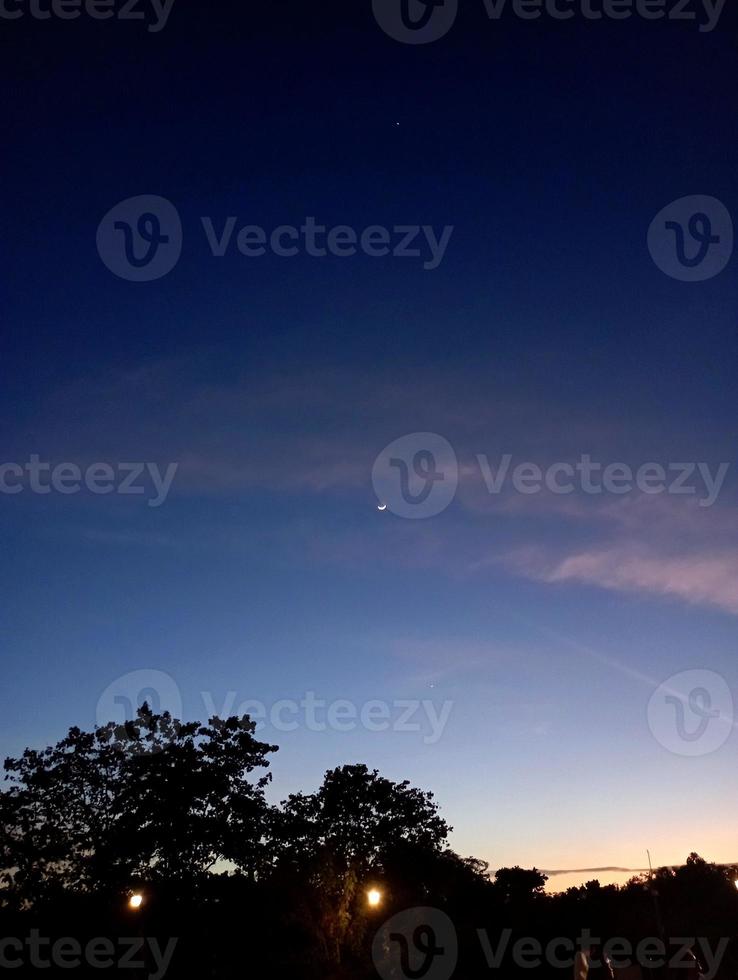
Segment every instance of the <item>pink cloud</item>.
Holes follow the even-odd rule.
[[[738,551],[661,555],[637,545],[614,545],[576,553],[554,561],[529,553],[517,556],[514,563],[525,575],[550,583],[579,583],[622,592],[672,597],[696,604],[713,606],[733,614],[738,614]]]

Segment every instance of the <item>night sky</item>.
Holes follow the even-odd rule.
[[[712,861],[734,861],[738,758],[731,697],[737,696],[738,526],[736,463],[738,255],[703,282],[664,273],[649,250],[649,226],[670,203],[700,194],[717,230],[721,205],[738,220],[738,154],[735,135],[738,25],[732,9],[708,32],[701,0],[696,21],[587,19],[575,3],[572,20],[488,18],[483,1],[465,0],[448,34],[426,44],[405,44],[382,30],[369,3],[198,3],[176,0],[161,30],[148,4],[145,20],[34,18],[0,19],[3,56],[2,463],[24,467],[34,455],[50,465],[178,467],[163,501],[144,470],[141,493],[39,492],[7,466],[0,502],[3,684],[0,690],[0,751],[4,756],[59,739],[69,725],[92,726],[115,697],[136,699],[130,672],[166,673],[188,720],[258,700],[270,711],[281,700],[385,704],[389,730],[343,722],[314,731],[301,708],[290,731],[264,726],[261,736],[280,745],[271,796],[316,788],[327,767],[359,761],[436,793],[457,850],[491,862],[557,869],[643,866],[648,846],[659,864],[679,862],[693,849]],[[490,494],[478,456],[495,470],[504,454],[542,468],[589,458],[605,465],[731,464],[714,501],[696,469],[685,492],[521,492],[510,483]],[[408,519],[371,479],[384,447],[406,435],[422,451],[426,432],[447,439],[457,459],[458,487],[447,507],[423,519]],[[124,230],[98,227],[118,203],[144,194],[171,201],[182,225],[181,257],[164,276],[141,282],[118,276],[105,262]],[[235,242],[242,227],[301,228],[309,217],[326,228],[388,228],[390,255],[310,255],[300,237],[296,255],[243,255]],[[420,255],[392,255],[402,226],[452,230],[436,266],[424,230],[412,242]],[[206,226],[220,239],[229,217],[237,219],[225,254],[213,255]],[[655,233],[667,251],[679,237],[661,219]],[[421,703],[407,725],[397,723],[406,702]],[[424,702],[446,720],[435,735]],[[724,223],[715,249],[730,247]]]

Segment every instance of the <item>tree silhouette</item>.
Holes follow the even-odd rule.
[[[430,906],[448,915],[458,941],[458,976],[489,977],[489,966],[480,941],[480,927],[495,948],[505,930],[515,938],[537,937],[543,945],[556,937],[577,937],[584,927],[600,937],[629,937],[633,944],[657,935],[699,937],[722,954],[715,980],[731,980],[738,972],[738,963],[731,943],[738,921],[737,869],[709,863],[693,852],[681,868],[661,868],[620,888],[593,881],[558,895],[545,894],[546,876],[535,868],[500,868],[491,882],[484,862],[458,856],[447,844],[449,830],[431,793],[386,778],[362,764],[330,769],[316,792],[293,794],[279,806],[269,806],[265,796],[272,745],[256,740],[249,717],[183,723],[143,705],[133,720],[122,725],[108,724],[88,733],[73,727],[57,745],[5,761],[6,787],[0,794],[0,929],[5,936],[25,936],[38,927],[61,936],[129,936],[145,922],[146,934],[182,938],[168,978],[239,975],[248,954],[250,972],[275,978],[300,976],[308,980],[359,980],[373,976],[371,944],[381,924],[398,913]],[[134,886],[141,886],[147,900],[134,926],[123,896]],[[529,971],[514,960],[512,939],[502,957],[506,976],[522,979]],[[563,974],[549,964],[537,974],[546,980],[561,980]],[[379,908],[366,902],[369,888],[381,891]]]
[[[503,868],[498,870],[495,875],[494,885],[505,903],[513,905],[524,905],[543,895],[548,877],[535,868],[529,870],[516,866],[512,868]]]
[[[328,771],[320,788],[315,794],[307,795],[301,793],[290,795],[282,807],[282,824],[284,838],[293,854],[308,857],[327,848],[339,858],[365,872],[375,864],[388,847],[402,841],[433,849],[442,848],[451,829],[440,816],[432,794],[411,787],[408,781],[396,783],[359,764],[347,765]]]
[[[293,794],[283,803],[277,819],[276,844],[278,854],[276,874],[283,883],[289,877],[295,901],[295,916],[308,930],[318,934],[325,955],[334,962],[340,962],[343,947],[354,948],[361,940],[366,923],[365,895],[361,887],[383,876],[387,856],[402,843],[427,852],[441,853],[450,829],[438,813],[432,794],[411,787],[408,781],[396,783],[361,764],[344,766],[328,771],[319,790],[313,794]]]
[[[256,769],[268,766],[267,755],[277,749],[253,738],[255,725],[247,718],[211,719],[208,726],[178,722],[167,713],[156,715],[144,703],[134,721],[120,727],[112,723],[86,733],[75,727],[57,744],[42,751],[26,750],[20,758],[5,760],[6,779],[11,783],[0,799],[3,828],[0,841],[6,901],[15,904],[33,903],[65,891],[85,892],[118,890],[134,879],[188,882],[191,888],[220,859],[230,860],[252,877],[267,858],[264,825],[268,808],[263,791],[271,775],[267,774],[251,782],[246,777]]]

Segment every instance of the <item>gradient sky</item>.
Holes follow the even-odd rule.
[[[735,452],[738,259],[704,284],[675,281],[656,268],[645,242],[650,222],[661,208],[684,195],[711,194],[738,216],[734,10],[709,34],[688,23],[487,21],[482,4],[465,4],[451,33],[431,45],[401,45],[380,31],[368,4],[187,5],[176,0],[167,26],[153,35],[137,22],[5,20],[3,122],[2,462],[177,462],[179,469],[165,505],[151,509],[143,496],[0,494],[4,682],[0,691],[0,751],[10,754],[60,738],[69,725],[93,726],[102,691],[132,670],[161,670],[176,680],[186,718],[205,718],[209,705],[294,698],[452,701],[448,725],[433,745],[416,732],[263,732],[282,747],[274,761],[273,799],[316,787],[327,767],[358,760],[436,793],[459,851],[491,862],[547,868],[643,867],[648,846],[656,863],[675,863],[695,849],[711,860],[738,861],[734,832],[738,733],[714,752],[691,758],[670,750],[649,729],[646,706],[658,686],[685,670],[710,671],[738,695],[738,566]],[[455,226],[444,261],[430,272],[413,259],[211,256],[199,220],[231,216],[269,229],[314,215],[321,224]],[[547,465],[556,461],[732,463],[722,495],[709,509],[688,496],[488,494],[474,462],[479,453]],[[445,512],[417,522],[378,511],[370,473],[376,457],[391,440],[416,431],[439,433],[453,444],[461,468],[458,493]],[[183,258],[164,279],[135,284],[115,277],[97,256],[94,234],[103,215],[120,200],[140,194],[159,194],[176,204],[184,226]]]

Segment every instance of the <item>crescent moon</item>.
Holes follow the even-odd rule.
[[[381,511],[385,511],[387,509],[387,505],[388,504],[384,503],[377,506],[377,510]]]

